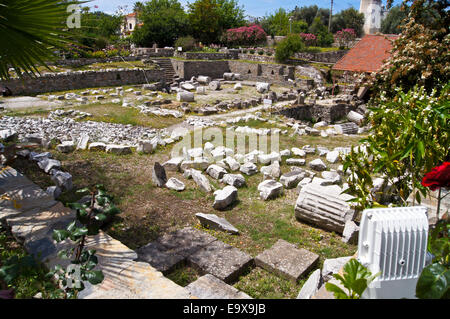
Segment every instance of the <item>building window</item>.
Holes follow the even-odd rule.
[[[129,27],[129,29],[132,30],[133,28],[133,26],[130,22]]]

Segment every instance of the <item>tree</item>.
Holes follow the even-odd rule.
[[[285,9],[281,8],[274,13],[265,17],[261,23],[265,31],[269,34],[273,36],[285,36],[291,33],[300,33],[308,31],[308,26],[306,22],[302,20],[296,20],[294,16],[292,16],[293,21],[290,22],[291,15],[287,13]]]
[[[65,49],[70,41],[71,36],[67,29],[66,23],[68,16],[67,9],[68,3],[57,0],[49,0],[45,1],[37,0],[3,0],[0,4],[0,37],[1,41],[0,50],[0,78],[9,78],[8,68],[13,67],[18,75],[24,72],[34,74],[39,73],[37,65],[47,65],[47,61],[53,60],[57,58],[55,51],[59,49]],[[77,4],[77,1],[72,1],[71,4]]]
[[[328,33],[328,28],[323,24],[320,17],[316,17],[313,22],[309,28],[309,32],[317,36],[317,44],[322,47],[326,47],[331,45],[332,44],[334,40],[333,36],[329,31]]]
[[[399,5],[400,6],[395,6],[390,9],[385,19],[382,20],[381,25],[381,33],[386,34],[399,34],[401,31],[400,27],[403,22],[404,19],[408,17],[408,12],[407,8],[401,9],[403,8]]]
[[[189,25],[188,18],[181,4],[176,0],[152,0],[145,3],[141,11],[138,16],[143,25],[137,27],[131,37],[132,42],[139,46],[146,47],[152,46],[155,43],[161,46],[172,46],[177,38],[189,34]]]
[[[197,1],[188,5],[189,9],[189,19],[194,37],[204,43],[215,43],[219,42],[220,37],[225,30],[232,28],[241,26],[245,24],[244,13],[243,8],[238,6],[238,3],[234,0],[197,0]]]
[[[303,50],[305,46],[302,39],[300,35],[294,34],[290,34],[278,44],[276,48],[275,57],[278,62],[283,63],[287,61],[294,53],[299,52]]]
[[[448,48],[450,44],[450,37],[449,30],[450,20],[449,5],[447,0],[417,0],[411,3],[409,16],[401,26],[402,31],[399,38],[394,42],[390,59],[386,62],[382,69],[375,77],[374,84],[377,88],[374,99],[378,99],[381,92],[386,92],[385,95],[390,98],[396,95],[396,87],[401,87],[405,92],[417,85],[424,86],[427,92],[431,93],[433,89],[437,89],[450,80],[449,74],[450,64],[450,52]],[[407,0],[403,2],[404,7],[413,1]]]
[[[335,33],[340,30],[345,29],[353,29],[358,37],[361,37],[363,34],[363,28],[365,19],[363,13],[359,13],[355,8],[351,8],[344,10],[340,11],[338,14],[334,15],[332,19],[331,30],[332,33]]]
[[[302,20],[306,22],[309,27],[312,24],[314,19],[317,15],[319,9],[316,5],[313,5],[309,6],[305,6],[300,8],[296,7],[291,13],[295,20]]]

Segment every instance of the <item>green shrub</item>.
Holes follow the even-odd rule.
[[[249,51],[250,54],[254,54],[255,52],[256,51],[252,49],[250,50]]]
[[[246,54],[247,54],[248,51],[247,50],[243,50],[243,53]]]
[[[181,47],[182,47],[185,52],[194,50],[196,46],[196,42],[194,38],[191,36],[187,36],[185,37],[181,37],[176,40],[175,45],[176,48]]]
[[[113,57],[118,55],[119,54],[119,50],[117,49],[111,49],[113,50],[109,50],[106,52],[106,56],[109,57]]]
[[[305,46],[303,41],[301,37],[296,34],[292,34],[288,36],[277,45],[275,55],[277,62],[283,63],[287,61],[294,53],[299,52],[303,50]]]
[[[263,55],[264,53],[264,51],[263,50],[259,50],[258,53],[259,55]]]
[[[120,56],[122,56],[126,57],[131,55],[131,52],[128,50],[123,49],[122,51],[121,49]]]
[[[102,59],[106,58],[106,53],[103,51],[94,51],[96,52],[92,52],[91,57],[94,58]]]

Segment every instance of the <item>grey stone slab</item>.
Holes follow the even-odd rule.
[[[188,257],[188,262],[195,267],[196,267],[205,273],[211,274],[227,283],[231,283],[238,279],[239,275],[243,273],[247,268],[253,265],[253,258],[249,255],[243,252],[238,249],[217,240],[199,250],[194,254]]]
[[[8,168],[6,169],[0,173],[0,194],[22,188],[28,186],[34,185],[35,184],[22,174],[16,170],[12,168]]]
[[[321,270],[317,269],[310,275],[308,279],[302,287],[297,297],[297,299],[309,299],[317,293],[322,283]]]
[[[15,200],[16,205],[20,211],[27,211],[35,208],[39,208],[44,209],[53,206],[57,203],[52,196],[48,194],[43,190],[33,183],[25,187],[6,192],[5,193],[13,200]],[[0,207],[14,208],[14,202],[10,200],[0,200]]]
[[[189,227],[161,236],[156,241],[165,247],[173,253],[183,255],[181,256],[187,257],[198,251],[198,250],[211,243],[217,240],[216,238],[206,233],[196,229]]]
[[[196,216],[199,220],[203,226],[206,226],[213,229],[217,229],[223,231],[228,232],[232,234],[238,234],[239,230],[236,228],[225,219],[221,218],[214,214],[209,214],[197,213]]]
[[[171,272],[175,267],[181,264],[185,261],[185,257],[176,253],[165,247],[161,244],[157,242],[152,242],[140,248],[136,251],[138,255],[138,260],[147,262],[153,267],[164,274]]]
[[[206,274],[195,281],[191,283],[185,287],[192,295],[201,299],[252,299],[251,297],[235,288],[227,284],[221,280],[210,274]]]
[[[264,251],[255,258],[256,265],[278,275],[294,282],[297,282],[301,276],[311,270],[317,262],[320,257],[316,254],[280,239],[269,249]]]

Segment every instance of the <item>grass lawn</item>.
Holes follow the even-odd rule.
[[[192,180],[186,180],[179,172],[167,172],[168,178],[176,177],[186,184],[186,190],[180,193],[153,186],[151,180],[153,164],[157,161],[162,163],[170,158],[171,146],[159,148],[153,155],[141,155],[136,153],[120,156],[99,152],[79,151],[69,154],[62,154],[55,150],[51,151],[55,158],[61,161],[63,169],[73,174],[73,183],[77,189],[102,183],[115,200],[122,213],[104,229],[112,236],[132,249],[136,249],[154,240],[162,234],[189,226],[193,226],[209,233],[222,241],[250,254],[254,257],[266,249],[270,248],[279,238],[319,254],[319,268],[325,259],[353,255],[357,249],[356,245],[343,244],[339,235],[296,221],[294,214],[294,207],[298,194],[296,189],[286,190],[282,196],[274,200],[262,201],[256,188],[262,180],[261,174],[246,176],[247,186],[239,189],[237,204],[225,211],[217,211],[212,208],[214,197],[212,193],[204,194]],[[295,284],[258,268],[254,268],[241,276],[234,286],[255,298],[295,298],[308,275]],[[349,137],[337,136],[328,138],[305,136],[293,136],[280,134],[280,149],[309,145],[333,147],[355,145],[361,137]],[[241,231],[239,236],[203,228],[194,215],[201,212],[215,214],[226,219]],[[12,165],[43,188],[52,185],[49,177],[38,169],[37,165],[18,161]],[[200,275],[191,267],[182,267],[167,276],[184,287]],[[60,200],[66,203],[77,201],[81,196],[74,191],[63,193]],[[278,126],[266,122],[251,121],[239,124],[257,128]],[[211,183],[216,189],[223,188],[224,185],[208,177]],[[282,160],[282,174],[291,170]],[[307,162],[318,156],[307,155]],[[336,164],[330,167],[337,168]],[[284,127],[280,122],[279,127]]]

